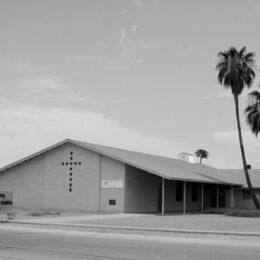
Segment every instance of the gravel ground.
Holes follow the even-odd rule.
[[[221,215],[209,215],[197,214],[195,215],[167,215],[163,216],[159,215],[146,215],[146,216],[116,219],[93,220],[72,222],[70,223],[85,224],[91,224],[118,226],[141,227],[158,228],[181,229],[204,230],[225,231],[256,232],[260,232],[260,218],[250,218],[232,217]]]

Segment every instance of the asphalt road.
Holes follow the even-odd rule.
[[[77,231],[45,230],[30,228],[22,228],[14,226],[10,227],[2,224],[0,227],[0,260],[19,259],[33,260],[44,259],[50,260],[57,259],[76,259],[74,260],[83,259],[99,260],[108,259],[114,260],[145,259],[149,260],[170,259],[174,259],[178,260],[185,259],[199,260],[222,259],[228,260],[233,259],[237,260],[242,259],[260,259],[260,242],[248,241],[217,240],[209,238],[197,239],[186,237],[161,238],[141,235],[129,235],[85,232]]]

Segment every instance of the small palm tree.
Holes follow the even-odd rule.
[[[257,138],[259,131],[260,133],[260,94],[258,91],[254,91],[249,94],[250,100],[248,105],[245,110],[246,117],[247,121],[247,123],[251,129],[251,130],[255,135]]]
[[[206,158],[204,159],[207,159],[209,155],[209,154],[206,150],[200,149],[198,149],[195,153],[196,156],[200,158],[200,165],[202,161],[202,159]]]
[[[242,92],[245,87],[250,88],[255,77],[254,66],[255,68],[255,61],[254,56],[256,55],[252,52],[246,53],[246,47],[243,47],[239,52],[236,48],[232,47],[228,50],[223,52],[219,52],[218,55],[219,60],[216,66],[216,70],[218,71],[218,80],[221,85],[228,89],[231,89],[234,98],[236,115],[238,133],[241,153],[243,166],[246,179],[248,187],[250,191],[252,199],[256,208],[260,210],[260,205],[256,196],[255,191],[252,186],[250,178],[248,171],[247,166],[244,148],[239,114],[239,101],[238,97]]]

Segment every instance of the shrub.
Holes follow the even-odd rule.
[[[260,210],[251,210],[247,209],[249,210],[243,209],[232,209],[234,210],[230,210],[225,213],[225,215],[229,216],[242,217],[260,217]]]
[[[227,211],[227,209],[223,208],[215,209],[217,208],[211,208],[213,209],[208,209],[203,212],[205,214],[225,214]]]
[[[35,210],[31,211],[30,215],[33,216],[41,216],[45,215],[43,211],[44,210]]]
[[[61,213],[61,211],[54,209],[46,209],[45,211],[44,209],[44,214],[49,215],[60,215]]]

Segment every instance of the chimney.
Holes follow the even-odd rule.
[[[186,152],[183,152],[178,155],[178,159],[183,160],[190,163],[195,163],[195,160],[194,155]]]

